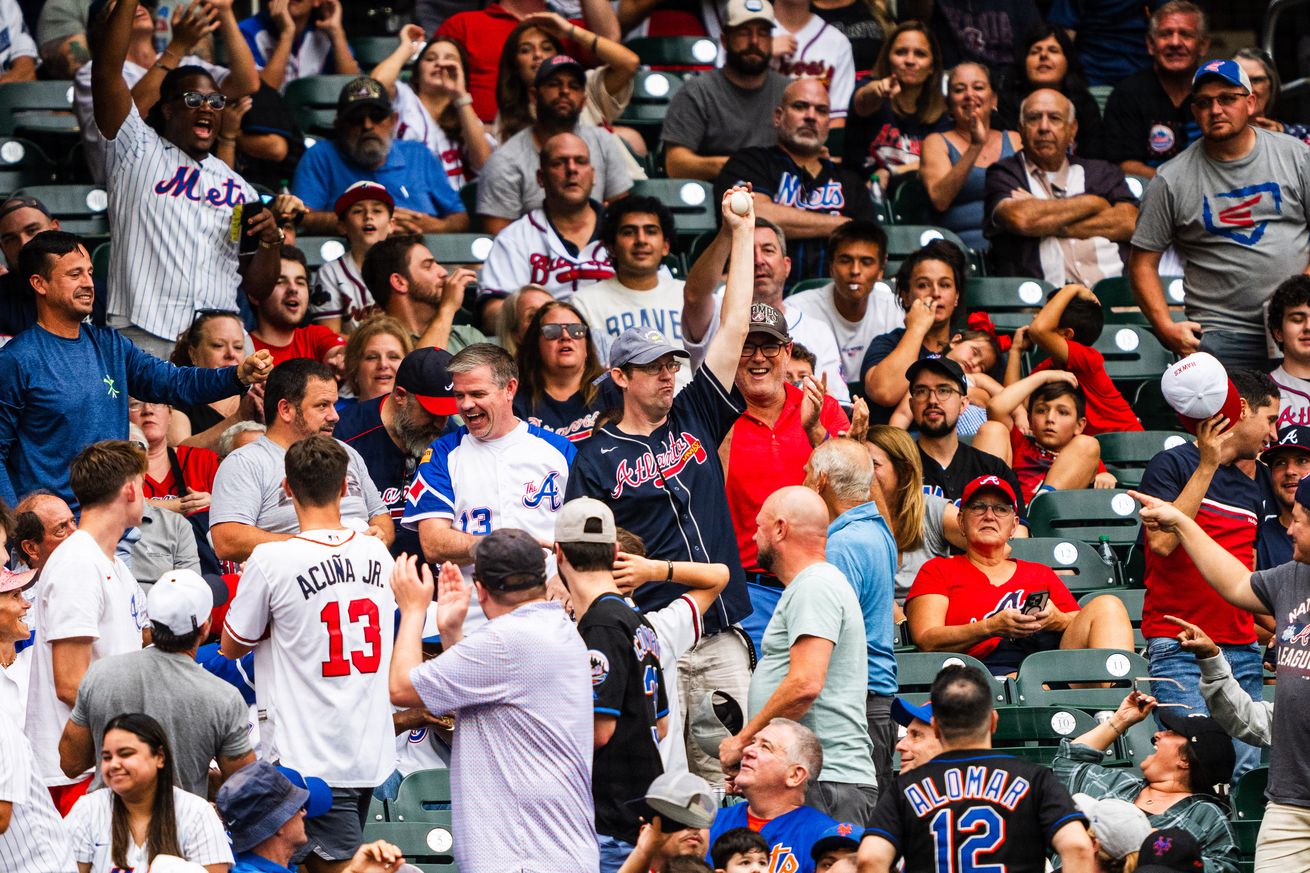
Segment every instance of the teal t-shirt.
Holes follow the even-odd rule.
[[[821,561],[804,569],[786,587],[763,635],[763,653],[750,682],[748,706],[751,718],[760,711],[789,671],[791,646],[804,635],[830,640],[834,645],[822,692],[800,721],[816,733],[823,748],[824,765],[818,780],[874,786],[876,780],[865,714],[868,675],[865,630],[860,604],[849,582],[834,565]]]

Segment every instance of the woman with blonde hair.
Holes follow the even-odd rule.
[[[1138,863],[1139,848],[1153,829],[1145,812],[1128,801],[1116,798],[1097,798],[1085,793],[1073,794],[1074,802],[1087,819],[1088,832],[1094,844],[1096,873],[1134,873]]]
[[[413,350],[413,344],[408,332],[400,322],[391,316],[380,314],[369,317],[352,332],[346,346],[345,353],[343,395],[347,395],[338,405],[339,410],[356,402],[370,400],[390,392],[394,386],[396,373],[403,358]]]

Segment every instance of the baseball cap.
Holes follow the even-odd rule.
[[[724,29],[737,27],[754,20],[763,20],[772,24],[776,21],[772,5],[768,0],[730,0],[727,6],[726,14],[722,25]]]
[[[710,691],[692,704],[691,711],[690,733],[705,754],[717,760],[721,741],[740,732],[745,724],[744,712],[740,704],[727,693],[720,691]]]
[[[340,91],[337,106],[337,116],[343,116],[362,107],[373,107],[378,108],[389,114],[393,109],[391,101],[382,85],[376,79],[366,76],[358,76],[345,84]]]
[[[215,606],[226,603],[229,592],[220,577],[203,577],[193,570],[182,568],[166,573],[151,587],[146,599],[146,610],[152,625],[163,629],[176,636],[183,636],[196,630],[208,619]]]
[[[49,218],[52,217],[48,208],[39,199],[26,195],[13,195],[0,202],[0,219],[19,209],[30,208],[38,210]]]
[[[316,777],[305,777],[297,770],[281,765],[275,765],[277,770],[285,776],[294,785],[309,792],[309,798],[305,806],[306,818],[315,818],[324,814],[331,810],[333,803],[331,789],[323,779]]]
[[[1231,737],[1213,717],[1202,715],[1185,715],[1172,711],[1156,710],[1158,721],[1167,729],[1185,737],[1197,762],[1191,769],[1190,781],[1194,792],[1210,793],[1215,785],[1229,783],[1236,760]]]
[[[792,342],[785,319],[779,311],[767,303],[752,303],[750,311],[750,318],[749,333],[763,333],[785,343]]]
[[[1215,59],[1202,64],[1194,75],[1192,83],[1193,92],[1205,81],[1212,79],[1218,79],[1228,84],[1242,88],[1249,94],[1252,90],[1251,82],[1246,72],[1237,61],[1229,59]]]
[[[893,700],[891,708],[891,715],[894,721],[904,727],[909,727],[912,721],[916,720],[931,724],[932,714],[931,702],[918,705],[913,704],[902,698],[898,697]]]
[[[388,210],[394,212],[394,199],[383,185],[373,181],[361,180],[352,184],[339,196],[334,205],[334,212],[340,218],[356,203],[367,200],[372,200],[381,202],[387,206]]]
[[[1279,428],[1277,434],[1277,440],[1261,452],[1261,460],[1267,459],[1272,455],[1282,450],[1295,451],[1310,453],[1310,426],[1289,424]]]
[[[534,79],[534,85],[539,86],[552,76],[558,73],[567,71],[575,74],[580,81],[585,81],[585,70],[581,63],[572,57],[564,54],[558,54],[542,61],[538,67]]]
[[[975,478],[965,486],[960,502],[962,506],[969,502],[973,494],[982,489],[991,489],[999,491],[1005,496],[1011,505],[1016,505],[1017,501],[1011,485],[1003,479],[995,475],[988,475]]]
[[[0,568],[0,594],[6,593],[17,590],[25,590],[33,585],[36,579],[36,570],[27,570],[20,572],[15,572],[7,568]]]
[[[615,522],[613,514],[609,507],[601,501],[588,497],[580,497],[566,502],[556,515],[554,539],[559,543],[584,543],[613,544],[617,542]],[[597,521],[596,530],[588,531],[589,522]]]
[[[545,583],[545,561],[544,550],[536,540],[523,530],[512,528],[501,528],[481,538],[477,543],[474,553],[474,578],[486,588],[501,591],[514,591],[535,587]]]
[[[860,837],[863,832],[863,828],[848,822],[840,822],[825,829],[811,847],[811,856],[813,860],[818,861],[824,853],[841,848],[858,850]]]
[[[686,828],[709,828],[714,820],[718,806],[711,786],[705,779],[689,772],[664,772],[651,783],[642,799],[651,812],[658,815],[666,822],[671,822]]]
[[[1096,798],[1084,793],[1075,793],[1073,799],[1078,808],[1086,817],[1103,849],[1115,860],[1121,860],[1130,853],[1138,850],[1143,840],[1151,833],[1152,827],[1144,812],[1133,804],[1117,798]]]
[[[1169,406],[1179,415],[1181,423],[1190,433],[1195,433],[1197,425],[1202,421],[1222,412],[1234,425],[1240,417],[1241,407],[1240,397],[1235,386],[1228,377],[1226,370],[1217,359],[1208,353],[1198,352],[1184,358],[1166,370],[1161,380],[1161,391]]]
[[[216,796],[216,804],[229,831],[233,852],[247,851],[267,839],[310,801],[310,791],[297,786],[285,775],[267,761],[257,760],[231,775],[220,788]]]
[[[1180,827],[1170,827],[1152,832],[1144,839],[1139,848],[1137,873],[1176,873],[1180,871],[1199,871],[1204,869],[1200,844],[1192,834]]]
[[[918,360],[908,368],[905,375],[908,382],[912,384],[919,374],[925,371],[937,373],[951,379],[959,388],[962,395],[968,392],[968,384],[961,366],[955,361],[945,357],[931,357]]]
[[[402,361],[396,372],[395,384],[415,397],[423,408],[431,414],[447,416],[456,414],[458,410],[453,391],[453,381],[447,369],[452,356],[445,350],[432,347],[423,347],[410,352]]]
[[[611,344],[609,367],[617,368],[632,364],[640,366],[651,363],[668,354],[690,359],[689,353],[669,342],[660,331],[650,328],[628,328]]]

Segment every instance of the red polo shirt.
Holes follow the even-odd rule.
[[[803,484],[805,477],[804,467],[813,449],[801,423],[802,391],[787,382],[783,409],[772,428],[747,411],[738,418],[725,442],[726,493],[743,568],[748,573],[764,572],[758,563],[754,537],[758,512],[767,497],[781,487]],[[849,428],[849,420],[835,399],[828,395],[820,412],[820,421],[831,437]]]
[[[323,325],[311,324],[294,330],[292,342],[288,345],[277,347],[269,344],[252,334],[251,341],[256,351],[267,350],[272,354],[275,366],[289,360],[297,358],[308,358],[322,363],[330,351],[346,343],[346,339]]]

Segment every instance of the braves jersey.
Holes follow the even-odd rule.
[[[580,447],[569,478],[566,499],[587,495],[606,502],[614,513],[616,523],[643,538],[650,558],[725,564],[730,570],[730,583],[705,619],[706,632],[715,633],[746,617],[751,609],[726,499],[724,477],[717,448],[746,406],[737,388],[725,389],[710,370],[701,367],[688,386],[674,397],[672,408],[665,422],[648,435],[626,434],[615,422],[601,427]],[[644,585],[634,597],[644,611],[671,603],[686,590],[684,586],[664,582]]]
[[[391,550],[393,554],[421,555],[421,549],[416,531],[401,527],[405,505],[405,495],[417,465],[417,457],[408,455],[394,443],[381,420],[381,408],[389,394],[353,404],[343,411],[333,434],[339,440],[359,453],[392,518],[396,534]]]
[[[596,235],[581,249],[560,236],[542,208],[537,208],[517,219],[498,233],[479,276],[482,292],[504,295],[518,290],[525,284],[541,285],[558,299],[567,298],[584,286],[613,277],[615,273],[607,250]],[[597,212],[596,233],[600,230],[600,207],[594,203]]]
[[[366,318],[376,310],[376,304],[348,250],[336,259],[328,262],[318,269],[310,298],[310,317],[314,322],[332,318],[341,318],[341,333],[349,334]]]
[[[811,14],[806,24],[793,34],[780,23],[774,22],[773,37],[793,35],[798,46],[794,53],[775,54],[770,64],[781,73],[792,78],[814,78],[819,80],[829,92],[830,116],[832,120],[845,119],[854,93],[855,69],[851,44],[845,35],[816,14]]]
[[[228,634],[241,645],[269,647],[271,670],[259,670],[256,688],[260,707],[269,709],[279,761],[299,771],[319,776],[331,786],[373,788],[393,773],[396,755],[388,682],[396,607],[390,584],[393,560],[381,540],[345,529],[306,531],[288,541],[259,544],[250,555],[223,624]]]
[[[1085,821],[1068,792],[1049,768],[986,749],[945,751],[912,772],[899,774],[882,794],[864,838],[875,837],[889,841],[905,861],[905,870],[943,873],[988,870],[1016,873],[1044,873],[1047,852],[1054,834],[1070,822]]]
[[[395,85],[395,97],[393,102],[396,115],[396,139],[423,142],[441,163],[451,188],[457,191],[470,181],[472,173],[465,167],[465,147],[463,143],[451,140],[445,131],[429,113],[418,96],[407,83],[398,80]],[[492,149],[498,144],[493,137],[488,132],[485,136]]]
[[[710,829],[708,844],[712,846],[721,834],[738,827],[749,827],[759,833],[769,845],[769,859],[767,873],[814,873],[814,863],[811,853],[812,846],[827,829],[838,823],[831,817],[809,806],[802,806],[770,820],[762,820],[749,815],[749,803],[738,803],[719,810]],[[707,851],[706,860],[711,860]]]

